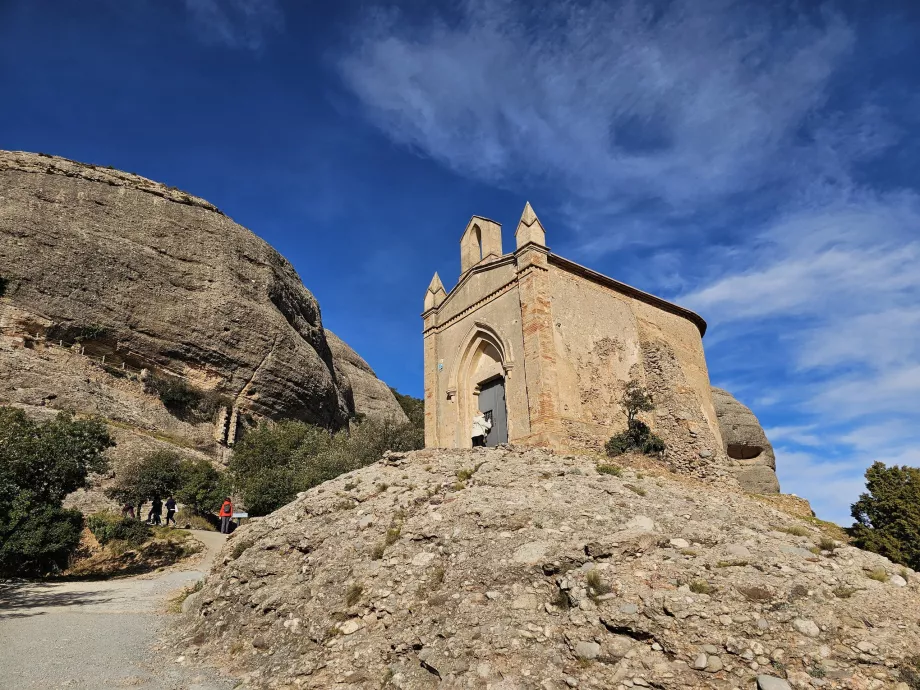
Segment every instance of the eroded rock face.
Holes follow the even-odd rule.
[[[350,412],[338,389],[317,302],[300,281],[292,266],[265,242],[232,221],[208,203],[136,176],[34,154],[0,153],[0,264],[8,282],[7,295],[18,310],[4,325],[4,332],[70,342],[79,334],[83,344],[97,354],[109,353],[110,361],[177,373],[197,386],[227,394],[243,408],[268,417],[290,417],[332,426],[343,426]]]
[[[221,396],[238,413],[233,419],[294,418],[332,428],[342,427],[355,412],[348,389],[359,388],[361,401],[386,384],[374,386],[369,366],[358,384],[340,381],[321,319],[319,305],[290,264],[270,246],[204,200],[133,174],[38,154],[0,151],[0,278],[4,278],[5,294],[0,301],[0,403],[99,414],[131,433],[216,457],[226,452],[212,420],[188,419],[170,413],[140,380],[148,373],[182,379],[198,390]],[[116,462],[125,453],[115,448]]]
[[[346,397],[351,396],[353,409],[356,414],[380,418],[389,417],[402,422],[409,421],[389,387],[378,378],[370,366],[349,346],[331,331],[326,330],[326,339],[332,354],[336,374],[340,389],[344,390]]]
[[[907,587],[868,579],[866,569],[882,568],[894,576],[901,570],[882,557],[838,543],[830,550],[819,529],[729,486],[661,473],[624,469],[621,477],[597,474],[593,458],[555,455],[544,450],[501,448],[469,450],[433,449],[385,456],[378,464],[346,474],[300,495],[293,503],[234,532],[189,613],[178,645],[199,647],[200,657],[230,670],[248,687],[476,687],[715,688],[753,687],[755,674],[768,686],[778,673],[794,687],[811,687],[812,678],[835,679],[828,687],[895,688],[900,660],[920,648],[920,576],[907,570]],[[797,537],[778,530],[804,526],[808,536]]]
[[[757,418],[749,408],[737,400],[727,391],[714,387],[712,391],[713,401],[720,427],[722,438],[732,471],[744,489],[752,493],[767,494],[779,493],[780,487],[775,471],[775,457],[773,449]]]

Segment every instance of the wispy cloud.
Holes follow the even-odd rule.
[[[340,62],[342,74],[375,123],[391,137],[465,174],[507,185],[524,177],[566,185],[567,195],[592,202],[608,216],[653,199],[667,203],[669,213],[694,212],[704,203],[777,180],[776,159],[781,156],[786,165],[810,168],[813,174],[876,143],[877,136],[866,131],[862,138],[822,136],[823,158],[805,154],[817,131],[809,116],[826,101],[825,87],[838,61],[853,48],[853,29],[832,13],[790,19],[786,12],[771,13],[752,3],[678,0],[656,9],[648,3],[563,2],[531,12],[528,3],[467,1],[454,21],[434,18],[422,28],[394,14],[377,14],[357,32],[357,45]]]
[[[815,497],[819,511],[844,521],[862,483],[862,471],[875,458],[907,458],[920,418],[915,402],[920,394],[920,271],[920,193],[916,179],[876,183],[864,170],[898,149],[908,117],[894,118],[871,88],[848,100],[850,73],[870,60],[861,52],[860,25],[831,2],[812,12],[793,5],[715,0],[676,0],[667,3],[563,1],[534,9],[526,2],[468,0],[449,16],[414,17],[381,11],[353,30],[354,41],[338,62],[340,73],[373,124],[391,139],[464,175],[505,187],[543,190],[571,230],[567,247],[593,265],[614,249],[645,288],[662,290],[702,312],[710,322],[709,355],[721,377],[735,382],[742,397],[766,410],[776,437],[781,479],[800,494]]]
[[[194,23],[194,30],[205,41],[237,48],[243,48],[255,50],[261,47],[267,34],[280,30],[284,22],[283,14],[277,0],[182,0]]]

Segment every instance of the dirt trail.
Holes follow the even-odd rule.
[[[129,687],[150,690],[226,690],[236,683],[203,670],[190,668],[176,663],[175,654],[164,648],[164,642],[178,616],[166,612],[168,596],[204,577],[226,538],[215,532],[192,531],[195,537],[205,545],[206,551],[198,561],[185,566],[180,564],[163,572],[128,578],[99,581],[49,583],[20,583],[0,586],[0,686],[28,689],[100,689]]]

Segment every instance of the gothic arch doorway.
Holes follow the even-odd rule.
[[[505,397],[505,387],[511,367],[504,342],[492,328],[477,323],[465,340],[457,365],[453,372],[451,389],[456,392],[457,412],[457,447],[472,447],[472,420],[478,411],[490,411],[493,419],[493,430],[487,438],[487,445],[492,446],[509,441],[509,422]]]

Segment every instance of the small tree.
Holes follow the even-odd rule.
[[[851,515],[857,521],[849,531],[856,546],[879,554],[915,569],[920,569],[920,469],[903,466],[888,467],[880,462],[875,462],[865,473],[867,489],[851,507]]]
[[[222,473],[215,469],[206,459],[184,461],[181,468],[182,476],[182,483],[175,496],[178,501],[192,508],[194,512],[203,515],[218,510],[224,498],[229,492],[228,482]]]
[[[635,417],[640,413],[654,410],[654,402],[650,393],[635,380],[630,380],[626,387],[621,402],[627,413],[627,430],[615,435],[605,443],[605,450],[609,456],[618,456],[633,449],[648,455],[661,453],[666,447],[662,439],[652,432],[648,425]]]
[[[106,490],[106,496],[122,503],[129,503],[137,507],[138,518],[140,518],[141,508],[145,501],[158,497],[163,498],[176,493],[183,483],[183,461],[180,455],[172,451],[158,450],[147,455],[139,461],[128,465],[119,472],[115,484]]]
[[[79,488],[85,488],[89,474],[105,472],[109,465],[104,450],[114,445],[104,423],[99,420],[76,420],[71,413],[62,412],[53,421],[37,422],[28,419],[23,411],[16,408],[0,407],[0,575],[40,575],[65,565],[67,559],[79,542],[83,515],[78,511],[62,509],[62,501],[66,495]]]

